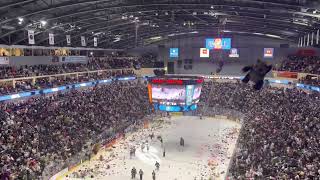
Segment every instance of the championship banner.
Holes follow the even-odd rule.
[[[54,34],[50,33],[49,34],[49,45],[54,45]]]
[[[81,36],[81,46],[86,46],[86,43],[85,36]]]
[[[98,41],[97,37],[94,37],[94,47],[97,47],[98,46],[98,42],[96,41]]]
[[[67,45],[70,46],[71,44],[71,36],[70,35],[66,35],[66,37]]]
[[[200,57],[207,58],[209,58],[209,49],[205,48],[200,48]]]
[[[0,57],[0,64],[3,65],[8,65],[9,63],[9,57]]]
[[[28,30],[28,36],[29,44],[30,44],[34,45],[35,43],[34,35],[34,31],[32,30]]]

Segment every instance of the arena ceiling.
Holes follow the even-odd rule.
[[[320,6],[317,0],[1,0],[0,5],[0,44],[17,45],[28,45],[28,39],[27,30],[35,30],[36,45],[48,46],[48,33],[55,33],[55,46],[66,46],[66,35],[71,35],[72,41],[72,46],[81,46],[80,36],[84,36],[88,39],[87,46],[93,47],[93,37],[98,37],[99,48],[131,48],[174,38],[178,38],[187,36],[244,34],[283,39],[288,41],[297,42],[299,37],[320,28]]]

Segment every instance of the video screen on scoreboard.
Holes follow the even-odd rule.
[[[206,43],[205,45],[206,49],[213,50],[211,49],[217,50],[221,49],[226,50],[230,50],[231,48],[231,38],[208,38],[206,39]]]
[[[202,85],[201,84],[197,85],[189,85],[190,89],[190,91],[186,92],[186,86],[176,85],[158,85],[154,84],[151,89],[152,91],[152,102],[154,102],[162,104],[181,105],[185,105],[186,103],[190,102],[190,104],[197,103],[199,103],[198,102],[200,98]],[[188,93],[188,97],[186,97],[187,95]]]
[[[178,85],[153,85],[152,88],[152,101],[155,102],[174,102],[178,104],[184,103],[186,96],[185,98],[186,91],[184,86]]]
[[[202,85],[195,85],[194,89],[193,98],[193,102],[196,103],[199,101],[201,93]]]

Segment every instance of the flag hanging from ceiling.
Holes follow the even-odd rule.
[[[34,31],[32,30],[28,30],[28,36],[29,44],[33,44],[31,45],[35,44],[34,33]]]
[[[49,34],[49,45],[54,45],[54,34],[50,33]]]
[[[320,43],[319,42],[319,28],[317,31],[316,44]]]
[[[97,47],[98,45],[98,41],[97,37],[94,37],[94,47]]]
[[[66,39],[68,47],[70,44],[71,46],[71,36],[70,35],[66,35]]]
[[[82,46],[86,46],[86,43],[85,36],[81,36],[81,44]]]

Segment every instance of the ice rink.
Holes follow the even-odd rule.
[[[152,171],[155,170],[155,163],[157,160],[160,164],[160,169],[156,173],[156,180],[198,180],[202,179],[206,180],[212,177],[212,180],[220,179],[224,179],[226,174],[227,168],[236,143],[240,128],[240,124],[233,121],[221,118],[213,118],[205,117],[201,120],[195,116],[174,116],[170,119],[158,120],[152,123],[149,129],[142,129],[137,132],[128,135],[125,139],[120,141],[110,149],[104,150],[101,153],[103,160],[97,158],[83,164],[79,167],[75,169],[73,174],[69,174],[67,179],[90,179],[113,180],[126,180],[131,179],[131,171],[132,167],[136,168],[138,172],[141,168],[144,173],[143,179],[152,180]],[[163,139],[163,147],[157,138],[150,139],[148,135],[154,132],[155,136],[161,135]],[[136,153],[135,157],[130,158],[129,150],[131,146],[136,146]],[[148,139],[149,151],[145,147],[142,152],[140,144]],[[185,141],[185,146],[180,148],[179,141],[182,136]],[[164,148],[166,153],[164,158],[163,153]],[[136,179],[140,179],[137,173]]]

